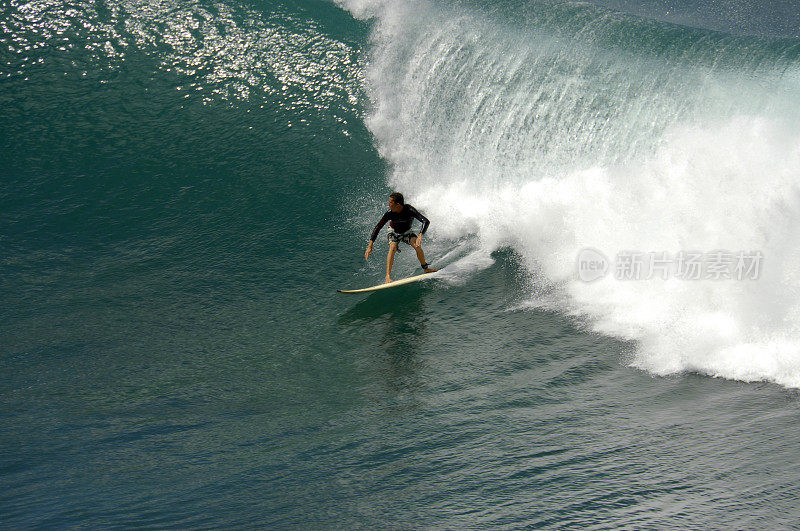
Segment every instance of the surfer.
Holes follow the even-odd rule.
[[[395,192],[390,194],[388,203],[389,209],[374,228],[365,253],[365,260],[367,260],[372,252],[374,243],[380,230],[389,221],[391,229],[388,234],[389,248],[387,259],[386,283],[392,282],[390,275],[392,270],[395,252],[399,252],[398,246],[401,241],[410,245],[414,248],[424,273],[431,273],[438,270],[427,265],[421,244],[423,235],[431,222],[413,207],[404,203],[404,199],[401,193]],[[422,223],[422,227],[418,235],[411,230],[414,217]]]

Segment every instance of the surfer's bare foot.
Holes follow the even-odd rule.
[[[426,273],[431,273],[436,272],[439,270],[435,268],[425,268],[424,271]]]
[[[392,281],[389,275],[388,274],[385,278],[385,283],[391,283]]]

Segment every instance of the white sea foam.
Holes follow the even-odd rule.
[[[434,237],[453,240],[473,234],[486,256],[494,249],[510,245],[521,255],[538,281],[558,287],[546,300],[531,300],[583,319],[597,331],[635,341],[638,347],[632,363],[659,375],[689,370],[744,381],[766,380],[800,388],[800,130],[798,66],[778,57],[771,67],[770,51],[737,40],[725,48],[701,41],[675,47],[675,53],[638,52],[635,45],[614,48],[597,36],[606,22],[594,19],[565,33],[531,20],[527,26],[511,27],[465,9],[445,8],[430,2],[342,2],[358,16],[375,18],[374,43],[367,76],[374,109],[367,121],[382,155],[394,164],[390,185],[407,193],[434,221]],[[624,281],[608,275],[592,283],[576,278],[576,256],[587,247],[611,257],[626,251],[678,253],[682,251],[759,251],[763,256],[759,278],[748,280],[683,280],[673,277]],[[476,268],[487,264],[472,257]]]

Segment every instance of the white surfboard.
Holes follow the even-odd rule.
[[[436,272],[431,272],[409,277],[403,279],[366,288],[354,290],[337,290],[339,293],[350,294],[364,293],[392,288],[407,284],[413,283],[429,277]]]

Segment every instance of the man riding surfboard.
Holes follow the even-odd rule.
[[[390,223],[390,230],[387,238],[389,242],[389,249],[387,257],[387,268],[385,280],[386,284],[392,282],[390,275],[392,270],[395,252],[399,252],[398,246],[401,241],[410,245],[414,248],[424,273],[431,273],[438,270],[429,266],[426,261],[421,244],[423,235],[431,222],[413,207],[404,203],[404,199],[401,193],[395,192],[390,194],[388,203],[389,209],[374,228],[365,253],[365,260],[367,260],[372,252],[374,242],[381,228],[388,222]],[[423,224],[419,234],[411,231],[413,220],[415,218]]]

